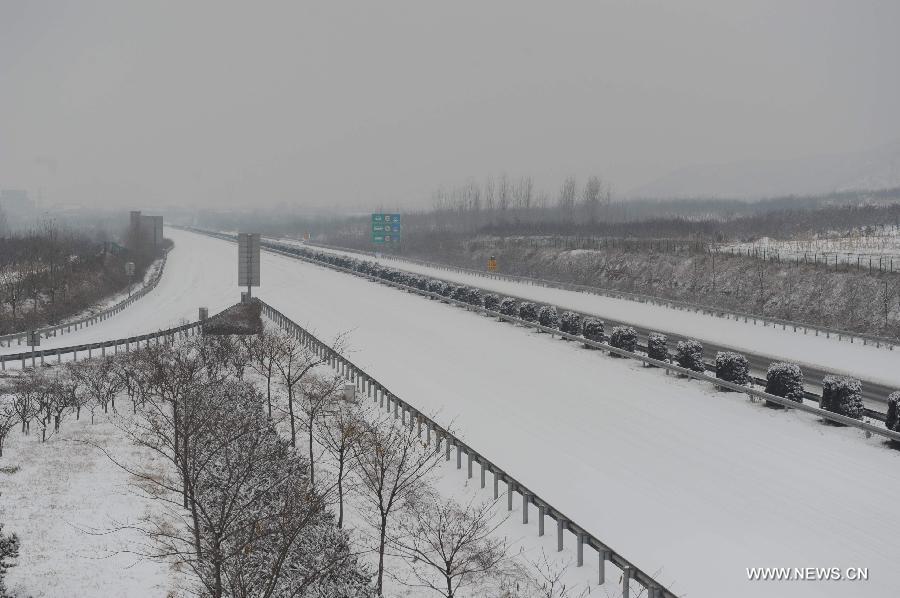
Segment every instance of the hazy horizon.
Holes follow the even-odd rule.
[[[536,187],[554,195],[564,177],[600,175],[621,194],[693,165],[792,160],[864,151],[900,140],[900,82],[895,75],[900,40],[893,30],[900,16],[900,4],[887,2],[766,1],[741,4],[694,0],[688,2],[458,3],[388,2],[320,5],[215,3],[3,2],[0,11],[0,188],[22,188],[52,204],[128,207],[213,207],[298,205],[310,208],[426,207],[433,189],[502,174],[533,176]]]

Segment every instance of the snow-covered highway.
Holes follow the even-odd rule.
[[[261,297],[325,340],[347,332],[351,359],[384,381],[398,396],[454,425],[469,443],[644,569],[654,573],[673,591],[694,596],[892,596],[900,527],[891,498],[900,494],[900,454],[854,430],[824,425],[801,413],[769,410],[736,394],[715,392],[711,386],[678,379],[556,339],[297,260],[263,252]],[[102,324],[65,337],[65,344],[144,332],[194,318],[199,305],[209,305],[211,313],[237,300],[235,244],[169,228],[167,233],[176,243],[161,285],[137,306]],[[746,567],[869,567],[869,582],[749,582]]]

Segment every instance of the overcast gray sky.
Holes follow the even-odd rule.
[[[537,186],[555,192],[565,174],[601,174],[621,192],[691,163],[790,158],[865,149],[900,139],[900,1],[705,0],[554,2],[499,1],[217,2],[1,0],[0,5],[0,187],[22,188],[66,204],[169,205],[291,204],[352,206],[425,204],[433,188],[502,172],[533,175]]]

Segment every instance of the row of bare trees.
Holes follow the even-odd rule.
[[[150,347],[126,354],[26,372],[11,381],[0,403],[0,439],[20,423],[25,434],[33,422],[42,429],[42,441],[53,437],[68,414],[80,419],[82,409],[105,414],[132,440],[171,464],[165,475],[122,464],[114,453],[107,455],[139,480],[142,490],[166,506],[165,515],[142,520],[138,526],[154,541],[146,556],[180,564],[195,574],[198,596],[383,596],[387,579],[449,598],[467,590],[508,597],[563,596],[555,588],[547,594],[536,567],[529,573],[509,560],[507,543],[497,529],[503,522],[490,501],[459,502],[439,494],[430,484],[444,452],[413,423],[401,423],[363,401],[344,400],[343,380],[295,336],[268,331],[254,337],[201,336],[177,344]],[[116,398],[129,397],[128,408],[116,410]],[[333,345],[340,350],[345,340],[340,336]],[[369,552],[371,565],[362,564]]]
[[[88,307],[104,297],[127,287],[128,281],[124,267],[126,260],[134,261],[140,277],[156,255],[130,255],[126,257],[107,253],[103,243],[93,240],[83,233],[61,227],[51,220],[43,220],[32,229],[0,238],[0,334],[15,332],[56,322]]]

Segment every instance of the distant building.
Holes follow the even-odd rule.
[[[162,245],[163,241],[163,216],[148,216],[142,215],[140,211],[130,211],[130,225],[132,242],[137,246],[134,249],[141,247],[158,247]]]

